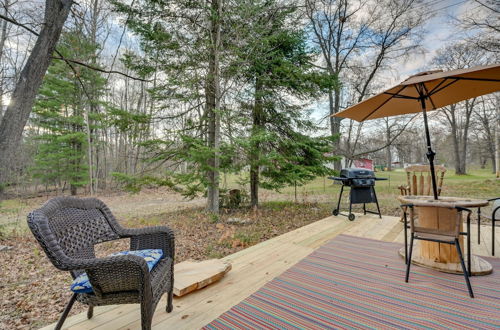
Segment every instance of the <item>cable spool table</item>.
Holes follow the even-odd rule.
[[[437,201],[431,196],[417,196],[408,195],[404,196],[398,196],[398,200],[404,204],[412,204],[415,209],[416,217],[418,217],[419,226],[436,229],[449,229],[453,226],[458,212],[455,207],[473,208],[486,206],[489,202],[486,200],[473,199],[456,197],[440,197]],[[417,241],[414,248],[414,253],[412,257],[412,263],[414,264],[448,273],[452,273],[463,274],[458,254],[454,246],[447,244],[425,241]],[[491,273],[493,268],[489,262],[478,256],[471,255],[471,271],[472,275],[486,275]],[[460,236],[459,242],[462,249],[465,252],[463,236]],[[405,254],[404,246],[398,253],[404,258]],[[459,230],[463,232],[463,221]],[[464,253],[465,260],[467,260],[467,253]]]

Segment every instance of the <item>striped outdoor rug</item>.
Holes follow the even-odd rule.
[[[402,258],[398,257],[399,244],[341,235],[320,248],[205,327],[207,329],[258,328],[305,328],[309,329],[338,328],[451,328],[470,329],[500,328],[500,258],[486,258],[494,265],[494,273],[488,276],[472,277],[471,280],[476,299],[469,298],[463,276],[442,273],[412,265],[412,270],[409,284],[404,283],[405,266]]]

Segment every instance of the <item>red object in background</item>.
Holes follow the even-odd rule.
[[[374,170],[373,161],[369,159],[365,158],[361,158],[361,159],[354,160],[354,166],[357,168],[361,168],[368,169],[373,171]]]

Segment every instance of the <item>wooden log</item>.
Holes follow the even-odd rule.
[[[218,259],[209,259],[201,262],[190,260],[182,262],[174,266],[174,295],[179,296],[183,296],[193,291],[198,290],[221,279],[231,268],[231,264]]]
[[[417,190],[417,178],[415,173],[413,173],[412,180],[412,195],[418,195]]]
[[[431,180],[431,176],[429,176],[431,175],[427,176],[427,189],[425,195],[427,195],[427,196],[431,194],[431,187],[432,185]]]
[[[420,173],[419,184],[419,195],[424,195],[424,177],[422,172]]]
[[[457,210],[453,209],[436,207],[429,207],[418,207],[419,217],[419,226],[424,228],[437,229],[441,231],[452,231],[457,217]],[[434,262],[445,263],[456,263],[460,262],[457,251],[454,246],[448,244],[425,241],[422,241],[420,245],[421,252],[421,256]],[[463,236],[460,236],[459,241],[463,252]],[[461,231],[462,229],[462,222],[461,224]]]

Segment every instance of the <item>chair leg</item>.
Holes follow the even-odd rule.
[[[478,245],[480,245],[480,230],[481,226],[480,228],[481,214],[481,210],[479,207],[477,213],[478,218],[477,218],[478,234]]]
[[[407,229],[407,219],[406,210],[405,210],[403,215],[404,219],[403,217],[404,223],[403,221],[404,227],[404,236],[405,254],[405,264],[409,263],[408,262],[408,254]]]
[[[410,243],[409,255],[407,260],[407,264],[406,273],[405,282],[408,282],[409,278],[410,267],[411,265],[412,253],[414,240],[414,236],[415,235],[411,234]]]
[[[472,276],[471,269],[471,258],[472,260],[471,251],[471,235],[470,220],[470,216],[468,216],[467,219],[467,254],[468,258],[467,262],[468,274],[470,276]]]
[[[463,256],[459,243],[458,239],[455,239],[455,246],[459,255],[462,268],[467,287],[471,298],[474,298],[473,291],[470,282],[469,277],[470,269],[469,271],[466,269],[464,261]]]
[[[378,200],[374,187],[373,185],[372,188],[371,186],[372,191],[375,201],[377,207],[377,211],[380,219],[382,219],[381,213]]]
[[[492,256],[495,256],[495,218],[493,215],[492,220]]]
[[[77,293],[74,293],[70,299],[63,312],[55,327],[55,330],[60,330],[68,315],[76,299],[77,295]]]
[[[90,305],[89,305],[87,313],[87,318],[90,319],[93,317],[94,306]]]
[[[350,215],[352,212],[352,188],[350,189],[349,200],[349,211],[348,215]]]
[[[167,296],[167,301],[166,312],[169,313],[173,311],[173,293],[174,292],[170,291]]]
[[[153,313],[154,313],[153,308],[151,301],[147,303],[143,301],[141,304],[141,330],[150,330],[152,325]]]

